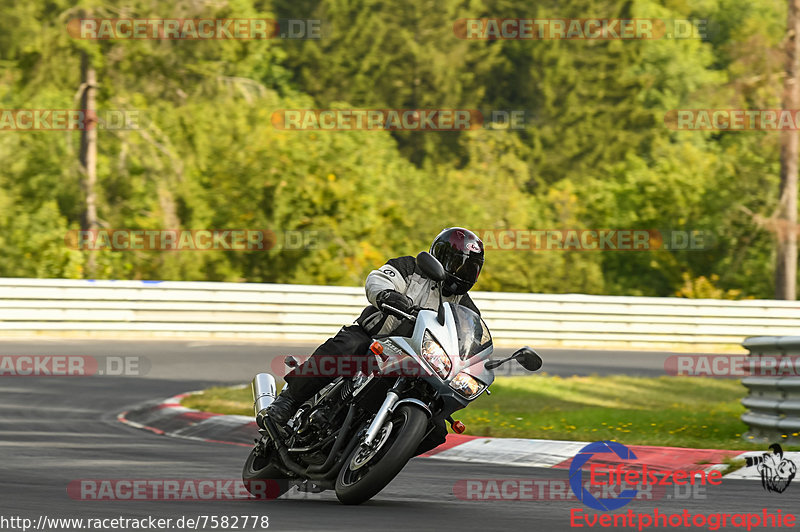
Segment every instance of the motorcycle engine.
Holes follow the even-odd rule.
[[[334,394],[316,405],[311,411],[300,416],[298,427],[293,436],[291,443],[291,448],[301,448],[314,447],[327,438],[338,428],[333,426],[334,418],[343,403],[348,401],[353,389],[352,382],[347,379]],[[315,448],[313,451],[297,453],[306,463],[315,464],[323,463],[326,459],[331,443],[324,446]]]
[[[307,416],[303,416],[300,423],[297,431],[295,432],[291,447],[298,448],[313,447],[326,437],[331,433],[330,422],[330,409],[323,406],[315,409]],[[327,459],[327,445],[326,448],[319,448],[309,452],[303,452],[297,454],[305,462],[309,464],[321,464]]]
[[[297,431],[295,433],[295,438],[293,443],[293,447],[303,447],[310,446],[318,442],[330,433],[330,409],[324,406],[320,406],[301,418]]]

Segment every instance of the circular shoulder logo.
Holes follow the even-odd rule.
[[[627,489],[621,492],[618,497],[597,498],[584,487],[582,476],[583,466],[597,454],[607,454],[612,453],[622,460],[637,460],[636,455],[625,446],[617,442],[609,441],[597,441],[589,444],[583,448],[579,452],[572,460],[570,467],[570,487],[577,498],[591,508],[602,511],[608,511],[618,509],[628,504],[636,495],[638,491],[634,489]]]

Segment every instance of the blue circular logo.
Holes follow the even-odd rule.
[[[618,509],[628,504],[637,494],[639,490],[627,489],[621,492],[618,497],[597,498],[584,487],[582,479],[582,468],[595,454],[608,453],[613,453],[623,460],[637,460],[636,455],[624,445],[611,441],[597,441],[589,444],[580,450],[578,454],[573,458],[570,468],[570,485],[573,492],[578,499],[591,508],[602,511],[608,511]]]

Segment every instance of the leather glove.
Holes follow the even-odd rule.
[[[413,308],[413,301],[405,295],[395,290],[388,289],[380,292],[376,297],[376,303],[378,308],[382,310],[381,307],[385,304],[407,313]]]

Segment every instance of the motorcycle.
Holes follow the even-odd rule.
[[[541,368],[543,359],[530,347],[523,347],[505,359],[489,360],[493,347],[490,332],[483,320],[473,311],[461,305],[442,302],[441,295],[438,310],[414,309],[408,313],[387,305],[380,310],[406,320],[413,332],[408,336],[376,337],[370,347],[378,371],[355,372],[354,376],[339,376],[303,405],[284,427],[274,423],[267,414],[267,408],[276,397],[276,379],[268,373],[257,374],[251,384],[259,436],[244,465],[242,475],[245,486],[254,495],[266,498],[278,497],[297,484],[299,490],[315,493],[334,488],[337,497],[343,504],[360,504],[373,497],[389,484],[415,454],[424,438],[447,420],[455,433],[466,430],[463,424],[451,416],[485,393],[490,394],[489,387],[494,381],[494,369],[514,359],[531,373]],[[440,294],[446,271],[438,260],[426,251],[416,256],[416,264],[425,275],[437,283]],[[288,357],[287,366],[296,367],[298,362]]]

